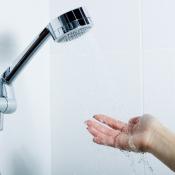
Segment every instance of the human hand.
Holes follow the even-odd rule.
[[[94,136],[93,141],[98,144],[105,145],[124,150],[139,152],[144,152],[148,151],[149,144],[151,144],[152,140],[152,134],[154,131],[158,122],[155,118],[147,114],[146,114],[141,117],[137,117],[131,118],[129,122],[127,123],[117,120],[114,119],[104,115],[95,115],[94,118],[96,120],[90,120],[86,121],[88,131]]]

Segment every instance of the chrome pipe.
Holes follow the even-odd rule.
[[[44,44],[48,37],[50,33],[48,29],[46,27],[38,36],[24,51],[15,61],[11,66],[7,68],[5,72],[3,73],[2,78],[7,84],[11,83],[14,78],[15,78],[28,62],[33,55],[38,51],[40,47]]]

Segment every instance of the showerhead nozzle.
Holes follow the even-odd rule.
[[[79,37],[88,31],[92,26],[93,25],[90,17],[87,12],[85,8],[80,7],[80,8],[75,9],[68,12],[56,18],[50,22],[47,28],[48,28],[54,40],[58,42],[63,42],[70,41]]]

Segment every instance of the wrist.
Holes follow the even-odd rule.
[[[154,119],[150,125],[150,129],[148,133],[147,139],[146,152],[153,153],[154,153],[155,149],[157,149],[160,145],[162,134],[167,132],[166,129],[158,120]]]
[[[156,145],[159,145],[160,131],[161,130],[160,127],[156,126],[156,128],[155,128],[151,131],[150,132],[149,140],[148,143],[147,148],[147,152],[152,153],[152,155],[155,149],[156,149]]]
[[[157,125],[155,129],[152,133],[152,135],[150,138],[150,142],[148,146],[148,152],[154,155],[155,156],[165,164],[172,170],[175,171],[175,148],[174,150],[175,144],[175,135],[169,130],[165,127],[163,125],[159,124],[160,125]]]

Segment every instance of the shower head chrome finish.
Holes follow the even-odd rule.
[[[49,23],[48,28],[54,40],[58,42],[65,42],[70,41],[79,37],[88,31],[92,26],[93,25],[90,17],[87,12],[85,8],[81,7],[76,9],[75,9],[68,12],[56,18]]]
[[[20,71],[21,73],[21,71],[31,58],[39,49],[47,39],[51,35],[55,42],[63,42],[70,41],[79,37],[88,31],[93,25],[90,17],[87,12],[85,8],[81,7],[78,8],[70,11],[56,18],[50,22],[36,38],[23,52],[15,61],[10,67],[8,67],[2,75],[2,78],[5,83],[10,84],[17,76]]]

